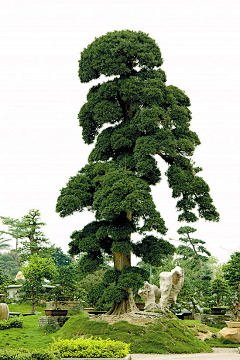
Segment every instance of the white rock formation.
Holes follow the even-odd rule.
[[[149,304],[158,304],[160,299],[161,293],[159,288],[155,285],[150,284],[146,281],[144,284],[144,288],[143,289],[139,289],[138,294],[144,299],[145,303],[145,309],[151,305]],[[154,308],[158,308],[157,306]]]
[[[160,289],[161,293],[160,306],[161,310],[166,311],[172,303],[176,303],[177,296],[183,284],[184,280],[184,271],[178,266],[177,266],[170,272],[164,272],[160,273]]]

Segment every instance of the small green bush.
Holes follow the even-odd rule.
[[[203,314],[211,314],[211,309],[207,307],[204,307],[203,310]]]
[[[11,328],[22,328],[23,326],[23,321],[21,319],[14,317],[16,318],[11,318],[7,320],[1,320],[0,323],[0,330],[3,330]]]
[[[119,341],[115,341],[108,339],[104,340],[100,338],[94,340],[92,337],[87,339],[82,338],[67,340],[69,339],[55,341],[50,348],[53,352],[58,352],[61,357],[68,358],[88,358],[86,357],[95,358],[100,358],[98,357],[107,358],[122,358],[126,356],[130,351],[130,345]]]
[[[30,351],[23,349],[19,349],[17,350],[0,350],[0,360],[56,360],[60,359],[59,355],[49,351],[43,350],[44,349]]]

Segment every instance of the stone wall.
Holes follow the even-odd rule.
[[[48,324],[49,325],[53,326],[56,329],[60,329],[69,318],[70,317],[62,316],[40,316],[38,319],[38,326],[41,327]]]
[[[230,321],[231,319],[231,315],[216,315],[206,314],[202,314],[201,317],[201,322],[202,324],[211,325],[225,325],[225,321]]]

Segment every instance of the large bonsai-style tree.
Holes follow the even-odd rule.
[[[89,163],[70,179],[58,198],[56,209],[62,218],[85,209],[95,212],[95,221],[88,224],[81,230],[73,232],[70,247],[70,254],[86,253],[81,259],[81,267],[87,272],[93,271],[102,263],[103,253],[112,254],[114,261],[114,270],[107,271],[103,283],[99,288],[99,302],[103,300],[114,303],[109,313],[119,314],[136,309],[133,299],[133,294],[146,278],[146,273],[142,270],[131,266],[131,251],[146,262],[159,267],[163,257],[174,252],[174,247],[164,240],[147,233],[154,230],[160,234],[165,234],[168,230],[152,199],[150,185],[156,185],[161,179],[161,173],[157,163],[157,155],[168,164],[167,178],[174,198],[178,198],[177,209],[180,213],[178,221],[194,222],[200,217],[212,221],[219,221],[219,216],[209,194],[209,187],[203,179],[196,174],[202,169],[195,166],[191,160],[195,147],[200,144],[197,134],[190,130],[191,113],[189,109],[190,101],[184,92],[173,86],[167,86],[165,73],[160,69],[162,62],[161,52],[154,40],[144,33],[126,30],[112,32],[98,38],[82,51],[79,63],[79,80],[84,83],[105,76],[102,82],[91,88],[87,96],[87,101],[80,110],[79,119],[85,144],[96,144],[89,156]],[[134,243],[132,233],[144,234],[142,240]]]

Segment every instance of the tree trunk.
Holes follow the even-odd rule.
[[[125,289],[128,293],[128,298],[127,300],[123,299],[118,303],[114,303],[113,305],[107,313],[109,315],[118,315],[127,313],[132,312],[137,312],[139,311],[134,301],[132,289]],[[123,254],[119,252],[113,252],[114,266],[116,270],[122,271],[125,266],[130,268],[131,264],[131,252],[127,255]],[[132,213],[133,212],[129,211],[126,214],[126,216],[131,222],[132,218]]]
[[[119,252],[113,252],[114,266],[116,269],[122,271],[125,266],[130,267],[131,265],[131,254],[125,255]]]
[[[134,312],[134,313],[139,312],[139,311],[135,303],[133,298],[133,294],[132,289],[127,289],[129,296],[127,300],[123,299],[118,303],[114,303],[113,305],[107,313],[107,315],[119,315],[127,313]]]
[[[35,297],[36,296],[32,295],[32,306],[31,313],[35,313],[35,309],[36,305]]]

